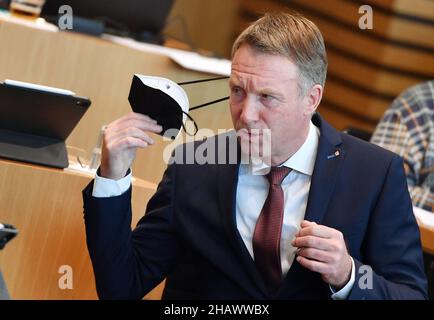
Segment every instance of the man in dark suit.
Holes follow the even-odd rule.
[[[207,149],[208,164],[185,164],[186,151],[191,150],[187,144],[178,148],[142,218],[135,229],[131,232],[131,174],[129,170],[137,148],[146,148],[154,143],[146,132],[160,132],[162,127],[146,116],[133,113],[120,118],[108,126],[104,138],[102,162],[96,180],[83,191],[87,240],[100,298],[141,298],[167,276],[164,298],[239,299],[420,299],[426,298],[426,286],[418,228],[412,210],[401,159],[394,154],[336,131],[317,114],[316,110],[321,100],[326,76],[327,60],[321,33],[312,22],[297,14],[267,14],[244,31],[234,43],[230,90],[230,109],[236,133],[211,138],[194,144],[193,152]],[[222,152],[233,150],[234,144],[236,152],[236,161],[230,161],[232,155],[221,156]]]

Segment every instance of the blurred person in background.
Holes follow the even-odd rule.
[[[412,199],[413,205],[429,211],[434,212],[434,80],[430,80],[407,89],[394,100],[391,106],[385,113],[382,119],[378,125],[370,141],[401,156],[404,160],[404,166],[406,174],[409,191]]]

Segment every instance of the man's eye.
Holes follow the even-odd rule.
[[[242,92],[241,88],[239,87],[233,87],[232,89],[232,93],[236,95],[240,95]]]
[[[261,94],[261,98],[265,100],[270,100],[274,98],[274,97],[268,94]]]

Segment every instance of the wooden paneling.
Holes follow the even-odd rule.
[[[386,9],[393,13],[415,17],[421,19],[426,19],[434,21],[434,2],[431,0],[369,0],[360,0],[359,3],[373,5],[377,7]]]
[[[420,78],[414,77],[384,69],[378,68],[370,64],[364,63],[341,54],[332,49],[328,48],[327,51],[329,65],[333,67],[333,70],[329,70],[329,74],[335,75],[357,84],[359,87],[368,89],[378,93],[393,96],[399,95],[402,91],[421,80]]]
[[[373,10],[373,29],[368,31],[362,31],[374,35],[379,36],[381,40],[388,41],[394,40],[405,43],[418,45],[429,48],[434,49],[433,32],[433,27],[427,24],[405,19],[395,19],[391,15],[379,10],[378,11],[374,5]],[[334,0],[320,1],[292,0],[288,1],[295,6],[309,10],[319,15],[324,15],[333,20],[341,24],[345,24],[349,27],[358,28],[358,22],[361,15],[358,11],[361,4],[357,2],[353,1]]]
[[[332,46],[345,51],[348,55],[363,58],[371,62],[389,67],[394,68],[398,71],[413,73],[428,77],[434,74],[433,52],[419,51],[382,40],[372,36],[372,32],[368,30],[360,30],[357,25],[358,19],[354,21],[353,26],[342,25],[341,21],[335,18],[306,6],[301,7],[292,2],[291,5],[269,0],[255,0],[249,1],[245,0],[243,4],[240,18],[237,33],[244,29],[250,22],[263,13],[269,11],[282,11],[297,10],[316,23],[323,35],[327,46]],[[434,35],[434,25],[431,33]],[[339,12],[340,7],[334,9]],[[246,19],[245,13],[249,14]],[[306,1],[302,3],[310,3]]]
[[[231,36],[236,20],[237,10],[240,0],[176,0],[168,20],[168,25],[165,31],[166,35],[175,37],[185,42],[189,41],[184,33],[189,32],[191,40],[196,48],[206,49],[220,56],[229,56],[231,47]]]
[[[371,124],[367,121],[360,120],[356,117],[351,114],[342,111],[341,108],[336,108],[336,106],[323,102],[320,106],[318,110],[321,115],[331,123],[333,123],[337,130],[344,130],[350,126],[362,129],[371,132],[375,129],[375,125]]]
[[[376,119],[382,116],[382,115],[387,108],[390,102],[388,100],[375,97],[371,97],[351,86],[346,85],[345,80],[339,81],[330,78],[326,83],[324,99],[325,100],[341,106],[344,108],[349,107],[354,114],[366,117],[370,119],[375,123]]]

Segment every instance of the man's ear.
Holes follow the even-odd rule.
[[[321,101],[323,93],[323,88],[321,85],[317,84],[310,88],[306,94],[305,99],[306,104],[305,113],[307,115],[312,115],[316,110]]]

